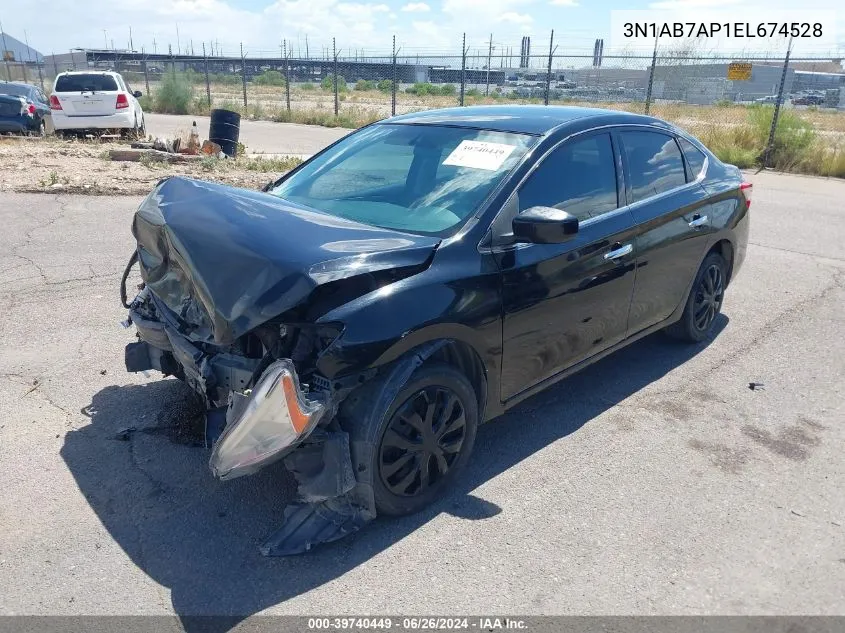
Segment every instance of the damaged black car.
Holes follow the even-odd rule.
[[[737,168],[723,163],[690,135],[658,119],[620,112],[568,107],[492,106],[429,111],[394,117],[351,133],[259,192],[178,177],[163,179],[139,206],[131,226],[138,245],[124,273],[120,294],[139,337],[124,352],[128,372],[156,370],[186,382],[204,401],[211,471],[222,480],[245,476],[281,458],[298,482],[298,500],[286,508],[282,528],[263,545],[265,555],[295,554],[355,531],[378,514],[399,515],[418,511],[444,493],[471,455],[478,425],[498,416],[523,399],[640,337],[663,328],[674,337],[697,343],[712,335],[727,287],[744,261],[751,189]],[[135,298],[127,296],[127,277],[137,264],[143,281]]]

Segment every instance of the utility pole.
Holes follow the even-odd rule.
[[[489,42],[488,53],[487,69],[486,78],[486,85],[485,96],[489,96],[490,78],[490,68],[492,60],[492,47],[493,49],[492,40],[492,33],[491,33]]]
[[[131,25],[129,28],[129,38],[130,36],[129,45],[130,51],[134,51],[134,46]]]
[[[154,37],[153,42],[154,55],[155,54],[157,53],[156,41]]]
[[[179,34],[178,21],[176,24],[177,45],[177,51],[180,55],[181,53],[180,38]]]
[[[304,58],[309,59],[309,53],[308,36],[306,32],[305,37],[305,47],[306,53]]]
[[[104,34],[104,49],[107,50],[108,50],[108,42],[107,31],[106,29],[102,29],[102,30]]]

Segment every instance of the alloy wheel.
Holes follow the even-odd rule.
[[[466,435],[466,418],[464,408],[458,396],[448,388],[440,386],[429,386],[412,395],[393,415],[385,431],[379,451],[379,475],[384,486],[392,493],[399,496],[414,496],[419,495],[441,482],[459,457]]]
[[[701,278],[696,292],[693,310],[693,322],[695,327],[702,332],[709,329],[720,310],[724,294],[724,287],[722,269],[717,265],[712,263],[704,272]]]

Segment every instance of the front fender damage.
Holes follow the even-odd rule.
[[[359,529],[377,516],[373,490],[371,469],[361,466],[372,463],[371,456],[375,447],[369,444],[350,445],[349,435],[337,425],[331,430],[320,429],[295,451],[284,457],[284,464],[294,476],[298,485],[298,500],[285,508],[283,526],[262,545],[261,550],[265,556],[285,556],[306,552],[316,545],[337,540]],[[383,369],[380,376],[372,378],[380,380],[381,386],[375,407],[377,412],[386,409],[417,367],[444,345],[446,340],[427,344]],[[332,405],[334,414],[342,400],[352,389],[345,389]]]

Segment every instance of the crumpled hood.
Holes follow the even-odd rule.
[[[426,264],[441,240],[374,227],[299,207],[271,195],[182,177],[171,177],[159,183],[135,213],[131,232],[136,237],[142,278],[153,293],[185,324],[192,326],[194,335],[220,345],[228,344],[252,329],[304,301],[319,285],[376,271]]]

